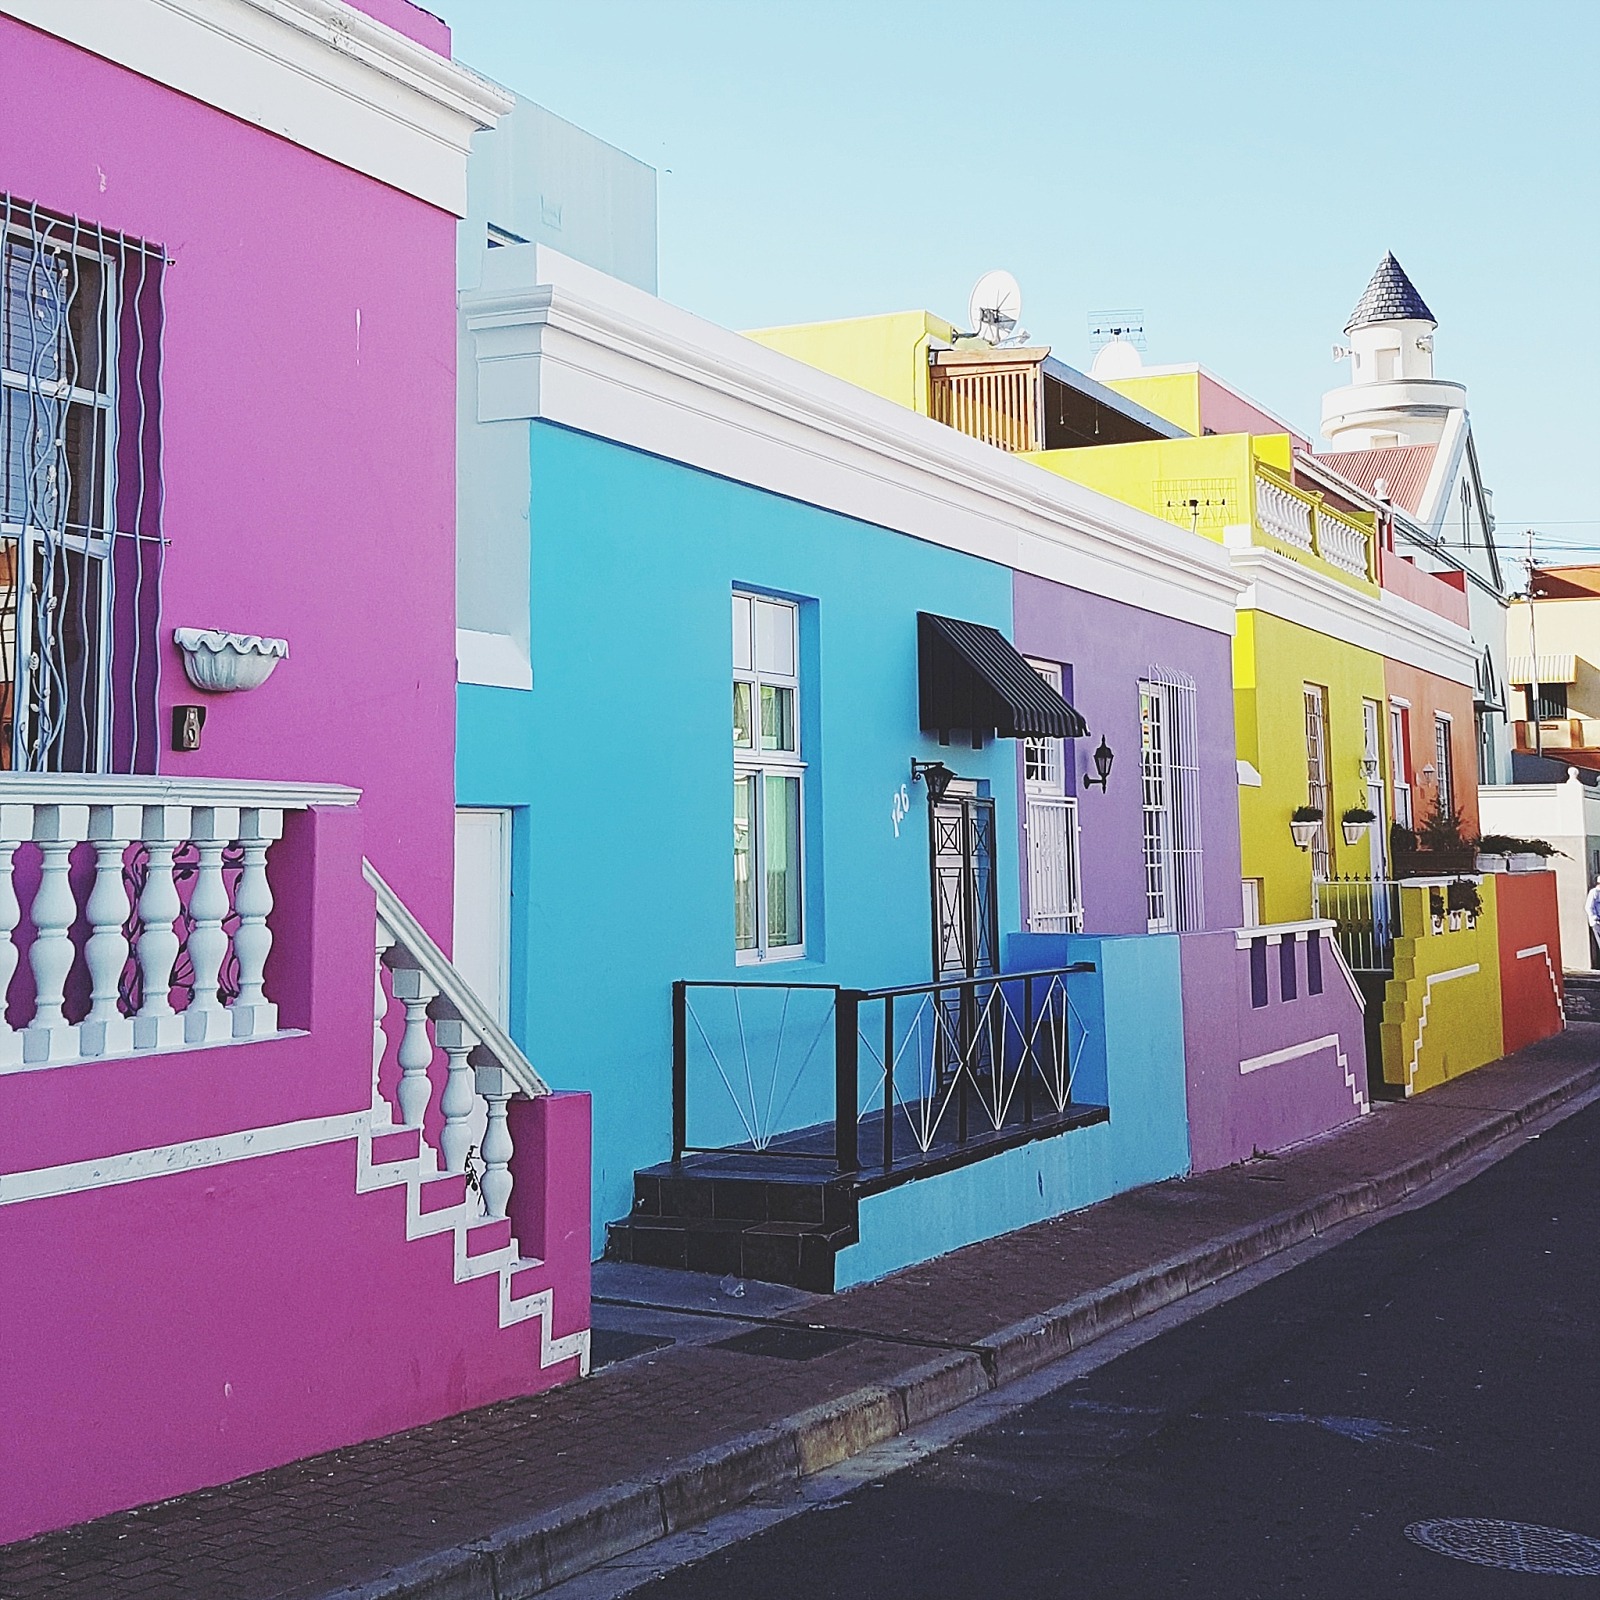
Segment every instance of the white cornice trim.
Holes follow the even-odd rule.
[[[1249,583],[1238,603],[1240,610],[1256,610],[1467,687],[1475,687],[1478,653],[1469,631],[1387,590],[1375,596],[1324,577],[1271,550],[1251,546],[1231,550],[1235,571]]]
[[[514,104],[508,92],[339,0],[0,0],[0,12],[461,217],[466,211],[466,161],[472,132],[491,125]]]
[[[1239,585],[1220,547],[687,313],[538,245],[499,249],[485,256],[486,286],[462,296],[463,314],[475,344],[478,421],[546,420],[1216,632],[1231,634]]]

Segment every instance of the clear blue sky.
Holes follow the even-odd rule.
[[[430,0],[453,27],[457,57],[658,168],[661,286],[663,296],[727,326],[747,327],[924,306],[960,320],[973,279],[989,266],[1009,267],[1024,288],[1026,327],[1072,365],[1088,364],[1087,314],[1110,307],[1144,308],[1151,362],[1200,361],[1313,435],[1343,323],[1384,249],[1393,249],[1440,320],[1436,371],[1465,384],[1503,544],[1520,551],[1524,526],[1540,528],[1551,560],[1564,544],[1600,545],[1600,0],[1094,0]]]

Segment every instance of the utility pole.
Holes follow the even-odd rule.
[[[1534,532],[1531,528],[1527,530],[1527,553],[1525,562],[1527,573],[1527,599],[1529,606],[1529,614],[1532,682],[1531,689],[1532,701],[1531,710],[1535,736],[1535,754],[1542,757],[1542,723],[1540,715],[1541,686],[1539,680],[1539,664],[1537,642],[1536,607],[1534,593],[1535,565],[1533,555]]]

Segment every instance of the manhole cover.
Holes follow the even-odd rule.
[[[1518,1522],[1472,1518],[1419,1520],[1404,1529],[1407,1537],[1428,1550],[1483,1566],[1530,1574],[1584,1576],[1600,1575],[1600,1539],[1549,1527]]]

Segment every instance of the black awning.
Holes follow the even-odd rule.
[[[937,732],[946,741],[951,730],[969,730],[976,746],[984,736],[1077,738],[1090,732],[1082,716],[1034,670],[1004,635],[988,625],[918,612],[920,726],[923,730]]]

